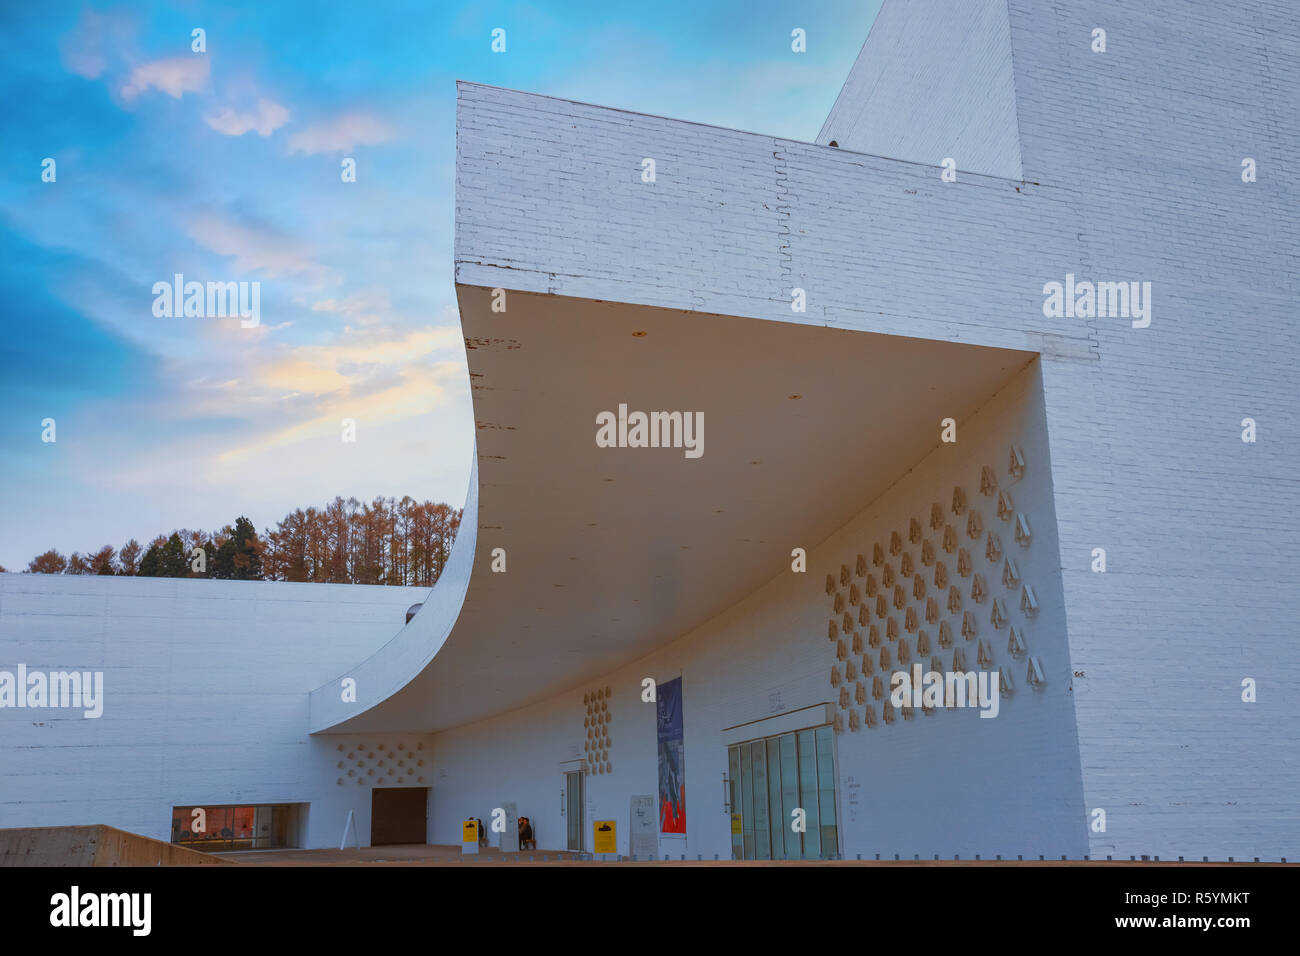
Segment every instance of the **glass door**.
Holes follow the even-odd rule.
[[[730,746],[728,756],[732,815],[740,815],[740,833],[731,827],[733,859],[829,859],[838,852],[835,799],[835,772],[832,728],[825,726]],[[803,809],[806,828],[802,834],[790,829],[796,809]]]
[[[743,822],[740,826],[736,817],[742,817],[741,782],[741,760],[740,747],[729,747],[728,757],[730,809],[731,815],[730,826],[732,849],[732,859],[738,860],[745,859]]]
[[[567,848],[572,851],[582,851],[584,834],[583,805],[584,775],[580,772],[568,772],[566,776],[566,808],[567,830]]]

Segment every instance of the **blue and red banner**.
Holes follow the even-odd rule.
[[[660,833],[686,835],[684,770],[684,746],[682,692],[682,678],[678,678],[657,685],[657,724]]]

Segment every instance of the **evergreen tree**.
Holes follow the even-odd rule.
[[[179,534],[174,531],[168,538],[161,551],[159,576],[168,577],[187,577],[189,566],[185,550]]]
[[[239,516],[229,536],[218,549],[212,565],[212,576],[223,579],[246,580],[262,580],[262,546],[252,522],[246,517]]]
[[[161,569],[161,549],[155,544],[150,546],[139,562],[137,575],[147,577],[157,577],[162,576]]]

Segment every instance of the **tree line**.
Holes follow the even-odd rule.
[[[442,503],[380,496],[367,503],[338,497],[321,508],[296,509],[259,536],[252,522],[244,516],[216,531],[181,529],[154,538],[146,548],[133,538],[117,550],[109,543],[96,550],[64,556],[53,548],[31,560],[26,570],[30,573],[119,575],[292,581],[389,585],[432,586],[444,568],[461,519],[461,511]]]

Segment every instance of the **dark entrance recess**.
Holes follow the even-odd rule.
[[[427,814],[428,788],[377,788],[372,791],[371,826],[371,846],[400,844],[424,844],[427,840]]]

